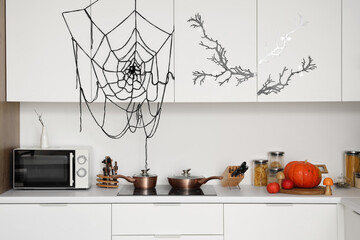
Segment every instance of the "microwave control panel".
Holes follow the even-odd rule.
[[[75,188],[78,189],[86,189],[90,187],[90,172],[89,155],[89,151],[84,149],[85,150],[76,150],[75,153],[76,160],[75,161]]]

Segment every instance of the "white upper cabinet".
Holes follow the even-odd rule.
[[[175,0],[175,24],[176,28],[175,43],[175,61],[176,75],[175,98],[175,102],[243,102],[256,101],[256,7],[256,1],[252,0]]]
[[[343,5],[342,9],[343,11],[342,24],[342,61],[342,101],[360,101],[360,91],[359,93],[360,85],[360,30],[360,0],[343,0]]]
[[[305,101],[341,101],[341,0],[258,0],[258,101],[262,102]]]
[[[360,1],[356,0],[150,0],[61,0],[57,1],[41,0],[6,0],[7,101],[55,102],[76,102],[80,100],[90,102],[166,102],[263,102],[360,101],[360,45],[360,31],[358,25],[360,21]]]
[[[80,98],[89,102],[94,101],[120,102],[125,101],[143,102],[174,101],[174,78],[173,1],[163,0],[103,0],[99,1],[81,0],[63,0],[59,1],[39,0],[12,0],[7,2],[7,101],[78,102]]]
[[[90,79],[90,68],[88,55],[90,52],[90,36],[89,19],[85,12],[81,11],[77,12],[78,17],[69,27],[73,29],[77,28],[82,35],[79,41],[83,46],[82,50],[74,47],[74,50],[69,31],[62,15],[63,12],[86,7],[90,4],[90,0],[63,0],[59,1],[39,0],[8,0],[6,3],[6,27],[7,57],[7,101],[14,101],[69,102],[79,101],[79,91],[75,64],[74,55],[78,55],[78,67],[79,75],[84,79]],[[84,81],[83,89],[90,89],[90,81]]]

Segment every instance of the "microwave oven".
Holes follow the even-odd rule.
[[[13,188],[16,189],[86,189],[90,188],[90,176],[89,149],[42,149],[18,148],[13,151]]]

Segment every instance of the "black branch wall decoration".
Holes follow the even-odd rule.
[[[208,79],[212,79],[218,82],[221,87],[224,83],[228,83],[233,78],[235,78],[237,82],[236,85],[237,86],[255,76],[256,74],[249,69],[245,69],[240,66],[230,67],[226,53],[226,49],[220,44],[218,40],[214,39],[208,35],[205,29],[204,25],[204,21],[198,12],[195,16],[190,18],[187,22],[191,23],[190,27],[195,28],[201,29],[202,35],[202,41],[198,44],[206,49],[206,50],[213,51],[213,55],[207,59],[209,60],[217,65],[221,68],[220,72],[216,74],[212,73],[208,73],[202,70],[193,72],[193,79],[194,85],[198,83],[201,85]]]
[[[309,56],[307,61],[304,59],[302,60],[300,69],[297,72],[292,69],[289,70],[286,66],[283,69],[281,73],[279,73],[279,77],[277,81],[274,81],[270,75],[262,87],[257,93],[258,96],[264,94],[264,95],[268,95],[273,93],[277,94],[281,92],[285,87],[289,85],[289,83],[295,75],[298,75],[306,72],[306,73],[317,68],[316,64],[313,63],[313,59]]]
[[[81,102],[85,103],[93,119],[106,136],[113,139],[118,139],[128,132],[134,133],[138,129],[142,129],[145,135],[145,169],[147,169],[147,140],[154,135],[158,127],[167,85],[174,78],[171,68],[174,25],[170,31],[163,29],[153,23],[137,10],[137,0],[134,0],[134,10],[126,14],[120,22],[106,31],[100,28],[98,24],[92,17],[91,12],[97,5],[103,2],[98,0],[85,8],[64,12],[63,17],[71,37],[76,68],[76,81],[80,91],[80,132],[82,128],[82,113]],[[89,62],[93,74],[91,80],[82,70],[81,61]],[[77,19],[88,22],[89,30],[78,33]],[[87,94],[85,84],[94,81],[93,97],[89,98]],[[106,110],[110,107],[122,120],[109,119]],[[102,103],[102,113],[97,114],[93,103]],[[87,42],[80,39],[90,37],[90,47]],[[118,126],[116,130],[111,126],[115,121]],[[152,36],[158,36],[159,41],[155,42]],[[88,33],[90,36],[82,36]],[[87,51],[88,46],[91,50]]]

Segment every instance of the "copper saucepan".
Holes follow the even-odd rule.
[[[157,175],[149,174],[148,173],[149,170],[150,169],[142,170],[142,171],[143,172],[137,175],[133,175],[133,177],[121,175],[116,175],[112,177],[117,179],[119,178],[122,178],[128,181],[129,182],[134,184],[135,189],[151,189],[155,188],[157,180]]]
[[[197,189],[199,188],[210,180],[217,179],[221,180],[224,177],[220,176],[213,176],[206,178],[202,176],[193,176],[188,172],[192,169],[187,169],[189,170],[183,170],[183,173],[180,175],[168,177],[168,181],[171,186],[176,189]]]

